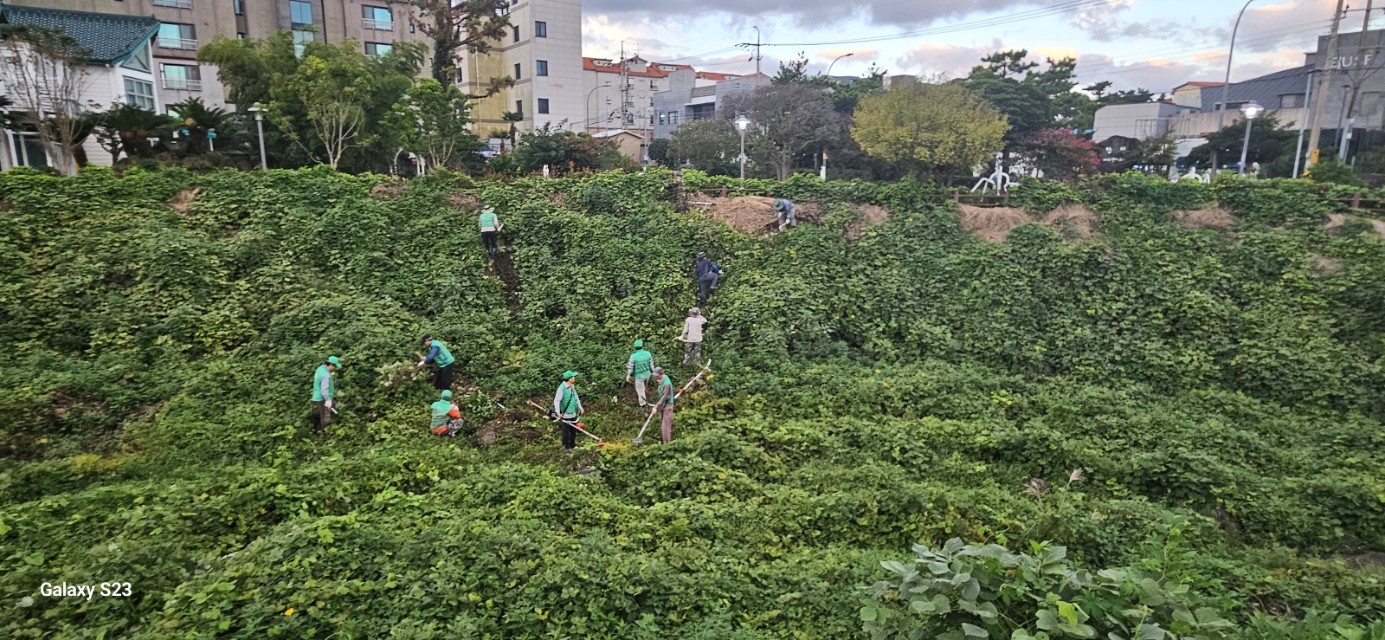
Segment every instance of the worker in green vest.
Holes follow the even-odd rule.
[[[677,393],[670,376],[666,374],[662,368],[656,368],[653,373],[657,386],[655,410],[661,411],[661,437],[663,444],[671,441],[672,430],[671,423],[674,403],[677,397]]]
[[[499,221],[493,206],[485,205],[479,214],[478,219],[481,234],[485,248],[490,257],[494,258],[498,251],[498,234],[503,228],[503,224]]]
[[[418,367],[422,368],[429,363],[434,363],[437,367],[434,379],[434,385],[437,390],[446,390],[450,388],[452,381],[452,366],[455,360],[445,344],[441,341],[430,336],[424,336],[423,343],[428,350],[419,362]]]
[[[559,418],[563,448],[568,451],[572,451],[575,447],[576,437],[576,430],[572,425],[585,411],[575,387],[575,379],[579,376],[577,372],[569,370],[563,373],[562,382],[555,393],[553,404],[553,414]]]
[[[338,356],[330,356],[315,370],[313,382],[312,397],[313,408],[312,415],[319,429],[324,429],[333,422],[335,411],[334,405],[335,397],[335,383],[333,375],[335,371],[341,365]]]
[[[440,399],[430,405],[430,429],[434,434],[452,437],[464,427],[464,421],[461,416],[459,407],[451,401],[452,395],[451,390],[443,390],[440,394]]]
[[[636,340],[633,344],[635,350],[627,361],[627,373],[626,382],[634,384],[639,407],[648,407],[646,397],[646,382],[651,377],[654,367],[653,355],[644,348],[644,340]]]

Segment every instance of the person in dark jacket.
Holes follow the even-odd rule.
[[[710,260],[705,252],[698,252],[694,267],[695,275],[699,285],[699,304],[704,306],[711,292],[717,288],[719,279],[725,272],[720,266]]]
[[[417,365],[421,369],[429,363],[435,364],[437,368],[434,378],[434,385],[437,390],[446,390],[450,388],[452,381],[453,364],[456,360],[443,342],[430,336],[424,336],[423,344],[428,350]]]

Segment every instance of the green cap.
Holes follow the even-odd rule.
[[[644,342],[642,339],[638,339],[634,341],[633,346],[636,348],[641,348],[644,346]]]
[[[566,381],[576,377],[579,375],[577,372],[570,370],[564,372],[562,379]]]
[[[441,399],[446,400],[452,398],[452,392],[449,390],[443,390],[440,395]]]
[[[331,356],[327,358],[327,363],[337,367],[341,367],[341,362],[337,356]]]

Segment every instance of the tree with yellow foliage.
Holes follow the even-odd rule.
[[[1007,119],[976,94],[955,83],[927,84],[910,82],[896,85],[886,92],[862,98],[854,113],[851,135],[867,155],[912,168],[917,174],[930,173],[936,176],[948,169],[965,170],[989,159],[1004,146],[1003,138],[1008,128]]]

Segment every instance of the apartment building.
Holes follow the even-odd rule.
[[[558,129],[579,130],[584,114],[582,102],[582,59],[581,0],[513,0],[508,9],[511,26],[509,35],[483,53],[463,52],[459,64],[459,85],[470,95],[483,95],[493,78],[511,77],[515,80],[514,86],[474,102],[472,110],[473,130],[484,136],[494,131],[507,130],[511,124],[505,114],[519,118],[513,123],[520,132],[548,125]]]
[[[153,18],[159,23],[153,49],[153,68],[160,105],[166,105],[196,97],[213,106],[226,105],[225,89],[216,79],[216,67],[198,64],[196,58],[199,47],[217,37],[236,38],[262,38],[279,31],[293,31],[295,39],[302,43],[315,40],[332,43],[354,40],[369,54],[385,53],[397,41],[427,39],[414,28],[411,18],[418,11],[406,5],[389,3],[384,0],[8,0],[7,5]]]

